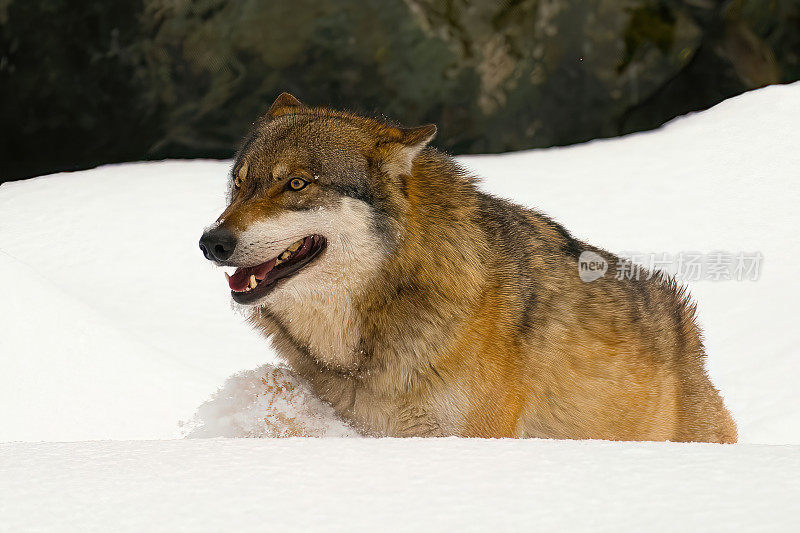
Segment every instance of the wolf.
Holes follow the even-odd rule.
[[[622,277],[603,274],[623,264],[614,254],[582,242],[545,215],[480,191],[473,177],[447,155],[429,146],[438,129],[433,125],[407,128],[346,112],[307,106],[286,92],[280,95],[245,137],[231,171],[228,206],[202,236],[199,245],[207,260],[236,270],[226,276],[233,301],[246,311],[247,321],[270,338],[278,355],[347,421],[367,436],[416,437],[440,436],[677,441],[737,442],[737,427],[704,369],[705,353],[693,303],[684,289],[665,275]]]

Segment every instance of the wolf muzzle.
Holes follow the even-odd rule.
[[[233,233],[223,227],[218,227],[205,231],[202,236],[199,242],[199,246],[206,259],[213,261],[224,262],[232,256],[235,250],[237,243],[237,238]]]

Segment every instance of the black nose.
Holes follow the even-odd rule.
[[[228,230],[222,227],[218,227],[207,231],[203,234],[199,242],[199,246],[205,257],[209,260],[224,261],[231,257],[235,249],[237,242],[236,237]]]

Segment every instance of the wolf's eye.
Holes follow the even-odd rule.
[[[295,190],[293,191],[298,191],[306,187],[308,183],[307,181],[299,177],[295,177],[290,180],[288,184],[290,189]]]

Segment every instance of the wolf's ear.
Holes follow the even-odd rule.
[[[267,116],[272,117],[284,114],[292,108],[303,107],[303,104],[296,98],[288,92],[283,92],[275,100],[267,112]]]
[[[413,128],[396,128],[396,134],[391,139],[386,141],[386,153],[384,157],[384,170],[391,174],[398,175],[410,174],[414,158],[422,151],[435,136],[437,132],[437,128],[433,123]]]

